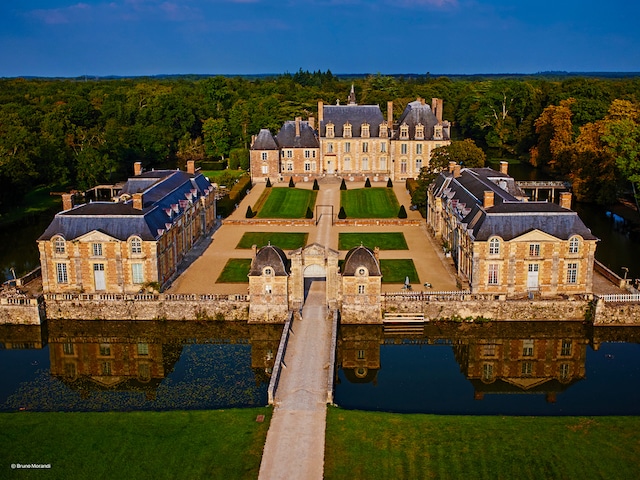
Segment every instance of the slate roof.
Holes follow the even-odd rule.
[[[356,271],[360,267],[365,267],[368,271],[369,276],[381,276],[379,262],[376,258],[374,252],[366,246],[361,245],[353,248],[347,252],[343,266],[342,273],[343,276],[354,276]]]
[[[287,258],[283,250],[270,244],[259,249],[255,257],[252,261],[249,276],[261,276],[265,267],[272,267],[274,271],[274,276],[287,276],[290,272],[290,262]]]
[[[300,136],[295,136],[295,121],[286,121],[275,138],[277,145],[281,148],[319,148],[319,142],[314,130],[310,126],[308,121],[300,121]]]
[[[434,194],[443,198],[455,213],[459,221],[467,226],[476,241],[486,241],[492,236],[498,236],[507,241],[511,240],[534,230],[540,230],[564,241],[575,235],[579,235],[586,240],[597,240],[575,212],[550,202],[533,202],[521,201],[510,192],[522,194],[511,177],[489,168],[473,168],[471,169],[462,169],[459,177],[455,178],[449,173],[441,173],[432,186]],[[484,191],[494,191],[494,207],[483,208]]]
[[[185,206],[179,204],[189,200],[189,196],[194,201],[202,195],[208,194],[212,187],[210,182],[200,173],[193,175],[177,170],[161,170],[142,173],[140,176],[130,178],[122,188],[120,195],[139,193],[143,193],[143,210],[133,209],[133,201],[130,199],[123,202],[94,202],[77,206],[69,210],[58,213],[38,240],[49,240],[56,235],[61,235],[67,240],[72,240],[96,230],[119,240],[125,240],[134,234],[147,241],[157,240],[161,235],[160,231],[165,230],[184,212]],[[178,211],[172,210],[168,213],[173,205]]]
[[[425,139],[429,139],[433,138],[434,126],[438,124],[437,118],[429,105],[417,100],[407,104],[406,108],[398,121],[399,126],[406,122],[409,128],[409,140],[415,140],[415,126],[418,124],[422,124],[425,128]],[[400,135],[400,130],[399,127],[392,138],[398,140]],[[443,129],[443,136],[446,132]],[[448,140],[448,138],[443,138],[444,140]]]
[[[274,137],[268,129],[261,129],[250,149],[255,150],[278,150],[279,148]]]
[[[383,115],[378,105],[355,105],[323,105],[323,119],[320,123],[320,137],[326,137],[326,126],[329,122],[334,124],[334,129],[335,137],[343,137],[343,125],[348,122],[352,127],[352,137],[361,137],[361,125],[366,122],[370,127],[370,137],[379,137],[379,127],[384,121]]]

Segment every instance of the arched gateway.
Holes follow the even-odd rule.
[[[305,279],[324,279],[326,282],[326,300],[330,308],[336,308],[339,291],[339,281],[340,277],[338,269],[338,259],[339,253],[334,250],[315,243],[293,251],[289,254],[291,262],[290,291],[290,297],[289,301],[291,308],[297,309],[303,305],[305,297]]]

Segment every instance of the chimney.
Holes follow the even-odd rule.
[[[490,190],[488,191],[484,191],[483,206],[486,209],[490,208],[494,206],[494,192]]]
[[[134,165],[134,176],[139,176],[142,172],[142,163],[140,162],[135,162]]]
[[[572,198],[572,194],[569,192],[561,192],[560,195],[560,206],[563,208],[571,210]]]
[[[74,207],[73,202],[73,194],[69,193],[63,193],[62,196],[63,211],[71,210],[70,209]]]
[[[442,116],[443,100],[439,98],[432,98],[432,103],[431,108],[438,121],[438,123],[442,123]]]
[[[393,102],[388,100],[387,105],[387,122],[389,131],[393,130]]]
[[[133,208],[136,210],[142,210],[143,208],[143,194],[141,193],[134,193],[132,196]]]
[[[508,173],[508,162],[504,161],[500,161],[500,173],[507,175]]]
[[[448,168],[449,173],[454,173],[455,168],[456,164],[457,163],[453,161],[449,161]]]
[[[301,117],[296,117],[295,120],[295,135],[296,137],[300,137]]]
[[[318,103],[318,117],[319,127],[323,120],[323,103],[324,102],[320,101]]]
[[[456,178],[460,177],[461,173],[461,165],[455,163],[453,172],[454,178]]]
[[[187,173],[191,174],[195,174],[195,161],[193,160],[189,160],[186,162],[187,172]]]
[[[314,130],[315,130],[315,118],[312,116],[311,115],[308,119],[308,123],[311,129]]]

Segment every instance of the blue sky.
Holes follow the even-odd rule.
[[[427,73],[437,74],[510,73],[533,73],[552,70],[579,71],[640,71],[640,2],[633,0],[594,1],[590,0],[171,0],[29,0],[13,1],[5,0],[0,7],[0,76],[43,76],[197,74],[238,74],[295,72],[300,68],[308,70],[330,70],[334,73]]]

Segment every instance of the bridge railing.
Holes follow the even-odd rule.
[[[200,302],[223,301],[232,301],[245,302],[249,301],[249,295],[245,294],[147,294],[116,294],[104,293],[86,294],[64,293],[48,293],[44,295],[45,300],[54,301],[127,301],[150,302],[165,301],[172,302],[189,301]]]
[[[465,298],[473,297],[473,299],[477,299],[478,295],[471,295],[470,291],[414,291],[408,291],[404,292],[388,292],[382,294],[382,300],[385,301],[459,301]],[[480,297],[485,297],[484,295],[480,295]]]
[[[640,303],[640,294],[608,294],[604,295],[600,295],[596,298],[603,300],[604,302],[615,303]]]

